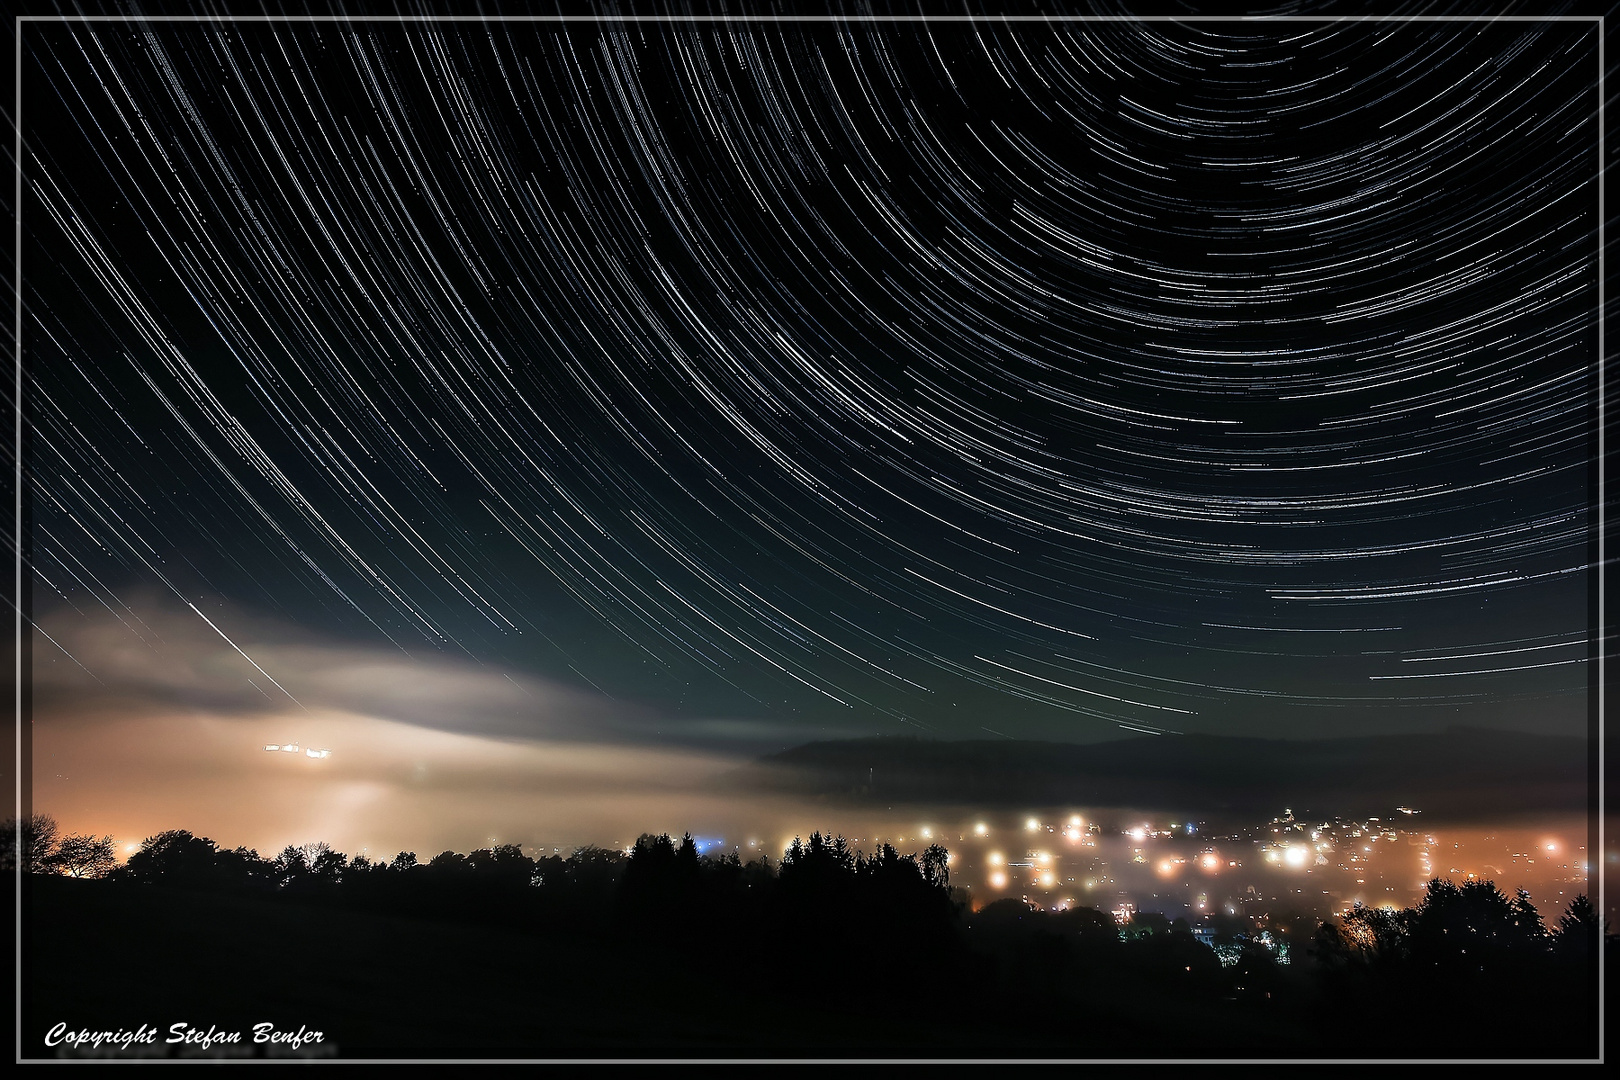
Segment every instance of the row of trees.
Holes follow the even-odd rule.
[[[1313,951],[1327,967],[1388,975],[1434,976],[1462,984],[1520,979],[1543,961],[1554,958],[1582,964],[1594,956],[1602,935],[1602,921],[1595,907],[1584,894],[1577,896],[1549,928],[1524,889],[1509,898],[1490,881],[1471,880],[1458,884],[1441,878],[1429,882],[1424,897],[1414,908],[1398,909],[1357,906],[1339,919],[1324,922],[1316,932]]]
[[[766,859],[744,865],[734,853],[702,858],[692,837],[643,834],[628,852],[586,845],[569,855],[532,858],[510,843],[463,854],[446,850],[423,864],[414,852],[401,852],[389,861],[347,856],[324,843],[287,847],[272,859],[244,846],[229,850],[180,828],[146,838],[124,867],[118,866],[112,836],[61,835],[57,822],[47,814],[7,822],[0,850],[0,869],[14,870],[20,861],[30,872],[235,892],[280,892],[302,896],[327,896],[346,884],[358,893],[386,892],[389,882],[434,880],[474,892],[517,892],[537,888],[615,897],[622,907],[686,908],[735,888],[754,889],[769,881],[782,881],[811,907],[838,907],[862,893],[933,897],[949,893],[949,852],[936,843],[919,855],[903,856],[886,843],[870,856],[852,849],[844,838],[813,833],[807,843],[796,838],[776,868]],[[1509,898],[1488,881],[1435,879],[1417,906],[1405,909],[1357,907],[1319,926],[1311,951],[1327,966],[1378,970],[1413,969],[1480,978],[1541,953],[1586,957],[1602,937],[1600,917],[1586,895],[1578,896],[1550,928],[1522,889]],[[1187,927],[1151,913],[1141,913],[1126,933],[1130,938]]]
[[[100,875],[124,887],[151,886],[277,899],[461,923],[590,934],[689,964],[720,966],[726,974],[813,993],[824,990],[857,964],[866,970],[865,993],[900,986],[920,973],[960,966],[962,942],[954,935],[961,902],[950,894],[947,851],[936,844],[919,855],[903,855],[887,844],[870,854],[854,850],[844,838],[815,833],[792,844],[779,862],[763,858],[745,864],[735,852],[702,857],[692,836],[642,835],[628,851],[585,846],[568,855],[527,856],[517,845],[499,845],[464,853],[445,851],[425,861],[410,851],[382,860],[346,855],[323,843],[287,847],[270,859],[249,848],[228,849],[186,830],[171,830],[146,838],[125,864]],[[780,957],[801,947],[807,931],[819,946],[784,966]]]
[[[390,860],[350,857],[323,843],[289,846],[270,859],[247,847],[227,849],[181,828],[146,838],[122,868],[117,865],[111,837],[59,837],[55,820],[37,815],[21,823],[8,822],[5,866],[14,869],[20,857],[30,871],[204,890],[273,891],[318,895],[348,883],[363,889],[368,879],[439,878],[469,886],[474,881],[511,889],[616,886],[622,876],[629,895],[674,895],[689,890],[706,875],[723,877],[745,868],[733,852],[702,859],[690,834],[677,843],[667,835],[643,834],[627,852],[586,845],[565,858],[555,855],[531,858],[511,843],[462,853],[446,850],[423,864],[415,852],[401,852]],[[903,856],[886,843],[870,856],[852,849],[845,839],[814,833],[807,843],[796,838],[774,871],[768,858],[749,864],[754,879],[780,876],[808,893],[828,896],[857,887],[856,882],[920,885],[943,891],[949,888],[948,851],[935,843],[920,855]],[[99,857],[89,861],[75,854],[86,846],[95,846]]]
[[[48,815],[34,815],[21,820],[10,819],[4,824],[5,836],[0,842],[0,870],[13,871],[21,864],[31,872],[69,876],[77,878],[101,878],[111,873],[118,865],[113,837],[73,834],[61,835],[58,823]]]
[[[886,843],[871,855],[853,850],[844,838],[813,833],[807,843],[796,838],[776,867],[766,858],[744,865],[733,852],[702,858],[692,837],[642,835],[628,852],[586,845],[569,855],[532,858],[510,843],[463,854],[446,850],[423,864],[414,852],[401,852],[390,860],[349,857],[323,843],[287,847],[271,859],[243,846],[229,850],[180,828],[148,837],[120,868],[111,836],[65,835],[47,814],[6,822],[0,868],[14,870],[20,861],[31,872],[209,890],[328,898],[344,891],[362,900],[405,891],[406,881],[429,892],[462,892],[471,897],[542,892],[579,894],[581,901],[639,913],[676,912],[689,919],[735,892],[759,891],[774,882],[805,912],[854,906],[883,896],[889,906],[915,901],[936,906],[949,894],[949,853],[937,843],[918,855],[903,856]],[[1435,879],[1417,906],[1405,909],[1358,907],[1319,926],[1311,950],[1324,966],[1379,971],[1427,971],[1452,977],[1489,978],[1543,954],[1585,958],[1602,938],[1601,920],[1587,896],[1578,896],[1549,928],[1523,889],[1509,898],[1488,881]],[[1141,913],[1126,932],[1130,938],[1188,928],[1152,913]],[[1098,929],[1108,918],[1092,911]]]
[[[1581,895],[1548,926],[1525,893],[1505,896],[1489,882],[1432,881],[1418,905],[1402,910],[1360,907],[1321,924],[1285,968],[1278,944],[1245,920],[1216,926],[1215,950],[1198,941],[1186,921],[1143,911],[1122,926],[1109,914],[1084,907],[1053,912],[1012,897],[970,914],[949,881],[949,854],[939,845],[908,856],[885,844],[869,854],[819,832],[794,843],[780,860],[743,861],[734,853],[703,856],[691,836],[642,835],[629,850],[583,847],[568,855],[529,856],[514,844],[439,854],[425,861],[408,851],[384,860],[347,856],[323,844],[290,846],[269,859],[248,848],[227,849],[184,829],[149,836],[121,867],[101,861],[76,876],[104,877],[122,888],[158,887],[298,902],[307,912],[322,906],[589,937],[624,962],[711,968],[727,984],[884,1006],[970,1011],[1013,1029],[1071,1023],[1076,1015],[1109,1014],[1123,1037],[1158,1038],[1161,1012],[1120,1007],[1125,1001],[1187,1002],[1219,1032],[1222,1001],[1247,1002],[1281,1022],[1286,1012],[1307,1029],[1339,1030],[1352,1017],[1356,1039],[1380,1040],[1391,1050],[1427,1050],[1442,1035],[1463,1050],[1474,1040],[1524,1046],[1573,1044],[1588,1034],[1594,961],[1605,930],[1594,906]],[[40,873],[71,874],[72,837],[58,837],[48,818],[12,830],[11,858]],[[252,911],[232,899],[220,911]]]
[[[1490,881],[1470,880],[1459,884],[1441,878],[1430,882],[1419,904],[1400,910],[1359,907],[1318,927],[1312,944],[1323,1014],[1338,1017],[1365,1016],[1368,1001],[1381,1003],[1371,1032],[1393,1050],[1402,1051],[1444,1039],[1458,1051],[1489,1044],[1506,1053],[1552,1050],[1584,1057],[1595,1053],[1598,948],[1614,948],[1599,913],[1585,895],[1576,896],[1549,927],[1523,890],[1508,897]]]
[[[246,847],[227,849],[181,828],[146,838],[123,866],[116,866],[107,837],[104,860],[69,872],[61,855],[78,838],[56,839],[55,822],[43,816],[10,826],[13,867],[19,852],[29,870],[175,888],[291,898],[498,922],[525,918],[536,910],[566,910],[587,921],[617,920],[659,930],[682,924],[734,923],[763,905],[786,916],[812,918],[831,912],[899,923],[947,923],[954,910],[949,894],[948,851],[935,844],[919,855],[902,855],[887,844],[870,855],[853,850],[844,838],[813,833],[807,842],[796,839],[778,864],[764,858],[744,864],[734,852],[702,858],[692,836],[642,835],[628,851],[585,846],[566,856],[529,857],[516,845],[491,846],[464,854],[447,850],[424,862],[412,851],[384,860],[348,856],[324,843],[290,846],[269,859]]]

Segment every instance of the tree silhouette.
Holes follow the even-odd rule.
[[[776,884],[770,895],[771,918],[775,926],[774,936],[786,946],[799,950],[798,961],[806,974],[825,974],[824,970],[837,963],[829,946],[835,939],[848,937],[847,928],[840,926],[850,909],[857,873],[857,859],[842,836],[833,840],[816,831],[806,844],[796,837],[779,863]],[[803,952],[803,941],[819,939],[823,944],[818,951]]]
[[[942,846],[936,843],[931,845],[922,853],[921,866],[925,879],[931,884],[943,889],[949,890],[949,852]]]
[[[537,857],[531,880],[532,884],[538,887],[556,888],[566,881],[566,859],[554,854]]]
[[[451,850],[446,850],[433,857],[427,864],[427,869],[436,874],[457,874],[469,872],[473,869],[466,856]]]
[[[817,831],[812,833],[808,843],[803,843],[796,837],[784,855],[777,874],[784,886],[799,894],[822,894],[829,896],[855,875],[856,866],[855,854],[844,837],[829,838]]]
[[[1342,942],[1347,956],[1363,965],[1378,965],[1387,968],[1404,962],[1408,956],[1407,934],[1413,913],[1409,910],[1370,908],[1358,902],[1351,911],[1344,916]],[[1319,932],[1318,943],[1323,942]]]
[[[624,870],[627,858],[626,853],[617,849],[608,849],[593,845],[577,848],[564,863],[567,880],[576,887],[596,895],[610,894]]]
[[[1527,892],[1508,898],[1491,881],[1469,880],[1459,883],[1438,879],[1431,881],[1418,905],[1403,914],[1398,923],[1404,930],[1404,956],[1382,944],[1398,960],[1374,971],[1380,978],[1365,983],[1363,991],[1383,986],[1414,1007],[1423,1002],[1455,1040],[1489,1039],[1527,1045],[1578,1023],[1577,1011],[1569,1008],[1573,986],[1566,980],[1552,978],[1550,940]],[[1529,1009],[1517,1002],[1519,988],[1536,985],[1542,1009]]]
[[[468,854],[468,862],[482,882],[520,889],[529,887],[535,868],[535,861],[524,855],[519,845],[506,844],[490,848],[478,849]]]
[[[274,864],[260,856],[256,850],[239,846],[233,850],[217,849],[214,857],[215,869],[215,878],[220,887],[239,892],[272,892],[276,886]]]
[[[1543,955],[1550,951],[1552,939],[1540,913],[1534,906],[1527,890],[1518,888],[1509,903],[1511,914],[1511,927],[1507,936],[1507,944],[1522,959]]]
[[[557,972],[602,971],[616,990],[702,967],[706,976],[681,983],[683,994],[700,995],[706,982],[758,996],[759,1014],[873,1017],[958,1040],[981,1035],[1094,1038],[1092,1049],[1211,1038],[1223,1048],[1242,1030],[1263,1031],[1275,1049],[1305,1037],[1354,1040],[1349,1046],[1432,1052],[1558,1047],[1572,1056],[1591,1025],[1583,996],[1596,977],[1591,958],[1605,927],[1589,898],[1577,896],[1548,933],[1527,892],[1504,897],[1490,882],[1431,882],[1418,906],[1402,911],[1359,907],[1319,925],[1314,966],[1278,967],[1277,954],[1260,941],[1238,942],[1253,920],[1235,917],[1223,926],[1235,948],[1221,957],[1196,941],[1184,920],[1144,911],[1122,930],[1109,914],[1084,907],[1052,912],[1015,896],[964,916],[951,900],[944,847],[907,855],[884,843],[868,854],[820,831],[792,845],[780,863],[743,863],[737,854],[702,857],[692,836],[642,835],[629,851],[583,847],[567,857],[529,858],[516,844],[442,853],[424,866],[408,851],[388,860],[348,859],[325,844],[289,846],[271,861],[244,847],[230,851],[181,829],[150,836],[115,879],[212,890],[262,889],[265,899],[246,902],[131,892],[50,879],[33,881],[36,897],[100,902],[141,912],[228,913],[210,933],[251,935],[261,923],[366,929],[365,912],[502,927],[499,935],[454,927],[456,963],[484,963],[478,949],[517,949],[525,939],[559,943]],[[65,875],[93,877],[109,855],[110,838],[70,837],[54,840],[54,865]],[[411,993],[450,995],[441,975],[401,965],[387,975]],[[481,983],[491,995],[515,994],[534,966],[526,962]],[[282,963],[280,949],[260,963]],[[434,928],[416,923],[428,943]]]
[[[630,931],[644,935],[668,936],[682,931],[690,939],[695,931],[708,932],[727,903],[723,893],[736,886],[739,875],[731,873],[733,862],[701,860],[693,837],[686,833],[678,847],[669,835],[641,835],[632,847],[617,887],[616,916]]]
[[[26,873],[51,873],[48,861],[57,849],[59,826],[51,815],[36,814],[19,819],[8,819],[5,824],[4,846],[0,850],[0,868],[11,872],[21,866]]]
[[[329,894],[342,884],[348,865],[348,860],[345,854],[334,850],[323,841],[305,845],[303,852],[308,873],[305,879],[306,887],[318,894]]]
[[[1471,880],[1459,885],[1437,878],[1429,883],[1424,897],[1415,910],[1409,925],[1408,939],[1411,958],[1421,971],[1456,978],[1478,978],[1499,976],[1514,946],[1526,943],[1525,913],[1488,881]]]
[[[1590,899],[1583,893],[1573,899],[1558,920],[1553,935],[1554,952],[1561,961],[1580,963],[1595,962],[1597,946],[1607,929]]]
[[[577,849],[565,859],[559,860],[552,856],[538,861],[534,873],[543,883],[542,902],[559,917],[577,919],[582,926],[604,926],[611,923],[619,881],[627,869],[628,857],[625,851],[588,845]]]
[[[131,855],[126,865],[127,876],[133,881],[189,889],[210,888],[220,884],[216,868],[217,847],[211,839],[196,836],[187,830],[178,829],[163,832],[143,840],[140,849]]]
[[[1277,989],[1279,982],[1279,972],[1275,953],[1258,939],[1250,938],[1242,943],[1236,962],[1231,971],[1232,985],[1239,994],[1255,997],[1270,997]]]
[[[278,889],[299,892],[303,891],[302,881],[310,874],[305,849],[296,845],[287,845],[273,861],[274,883]]]
[[[109,835],[98,838],[88,835],[75,835],[64,837],[44,862],[54,871],[75,878],[102,878],[112,871],[117,864],[113,838]]]
[[[1110,914],[1082,906],[1050,914],[1050,920],[1056,929],[1086,953],[1113,952],[1119,944],[1119,928],[1117,922]]]

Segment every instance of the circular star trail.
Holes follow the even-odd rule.
[[[1589,460],[1597,343],[1597,38],[1593,23],[491,23],[31,23],[23,29],[23,333],[30,383],[34,602],[145,632],[130,595],[146,587],[202,609],[221,600],[336,635],[536,672],[686,715],[786,718],[835,730],[1090,739],[1139,731],[1312,735],[1474,721],[1572,733],[1585,729]]]

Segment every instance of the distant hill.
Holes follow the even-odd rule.
[[[945,741],[892,737],[811,743],[762,758],[726,778],[733,789],[768,791],[857,803],[972,804],[982,806],[1127,806],[1204,811],[1273,812],[1285,806],[1343,815],[1375,815],[1405,804],[1435,815],[1478,816],[1540,811],[1583,811],[1587,808],[1588,758],[1586,740],[1482,729],[1452,728],[1440,733],[1309,740],[1283,740],[1204,735],[1150,736],[1093,744],[998,740]]]

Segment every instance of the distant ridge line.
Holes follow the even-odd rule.
[[[1190,734],[1171,737],[1142,737],[1087,744],[1001,739],[937,740],[904,735],[809,743],[763,757],[726,777],[727,787],[785,792],[856,803],[897,802],[1022,806],[1049,803],[1255,811],[1302,805],[1327,813],[1366,814],[1404,805],[1438,813],[1468,815],[1585,810],[1588,804],[1586,739],[1456,726],[1440,732],[1396,735],[1353,735],[1312,740]]]

